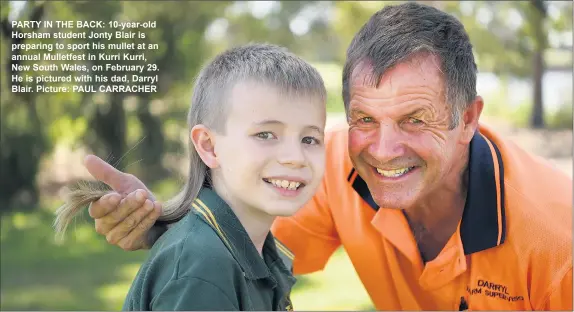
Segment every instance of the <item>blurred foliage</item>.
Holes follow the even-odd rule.
[[[40,161],[59,144],[73,150],[84,147],[122,169],[128,169],[151,185],[181,171],[181,165],[168,155],[184,155],[186,131],[185,116],[188,109],[192,82],[201,65],[214,55],[228,48],[253,41],[274,43],[285,46],[318,66],[323,66],[329,91],[328,106],[329,111],[343,111],[340,96],[340,66],[344,61],[346,48],[354,34],[371,15],[385,5],[396,4],[400,1],[359,2],[355,1],[290,1],[286,2],[202,1],[166,1],[162,2],[122,1],[22,1],[17,11],[14,2],[2,1],[2,86],[1,115],[3,148],[0,154],[0,203],[3,212],[10,207],[38,202],[37,178]],[[143,30],[146,39],[113,39],[107,43],[115,42],[158,43],[159,50],[145,50],[146,63],[156,63],[160,71],[147,73],[159,76],[159,93],[10,93],[11,76],[15,74],[30,75],[39,73],[12,71],[11,63],[32,64],[27,61],[10,61],[12,43],[38,43],[39,39],[12,39],[10,20],[18,20],[78,20],[157,21],[157,28]],[[561,33],[572,29],[572,3],[558,2],[546,6],[543,24],[537,24],[537,1],[507,2],[424,1],[459,16],[469,33],[475,47],[480,70],[511,76],[540,78],[540,71],[534,71],[532,57],[541,49],[546,49],[549,33]],[[93,49],[92,43],[105,42],[93,39],[58,39],[62,43],[90,43],[88,50],[69,53],[113,52]],[[120,75],[124,73],[107,71],[91,73],[92,78],[96,75]],[[53,32],[57,29],[20,29],[24,32]],[[96,60],[86,62],[91,66],[104,63]],[[37,83],[22,82],[21,85],[35,87]],[[571,64],[571,58],[558,64]],[[41,74],[54,75],[63,73],[47,72]],[[56,41],[40,39],[45,43]]]
[[[106,243],[104,238],[94,233],[92,221],[78,225],[68,243],[61,246],[54,244],[51,225],[60,185],[52,188],[45,180],[40,191],[39,176],[47,170],[47,182],[66,183],[53,175],[73,171],[80,159],[63,158],[59,168],[46,168],[46,161],[60,150],[90,152],[139,177],[162,199],[172,195],[181,183],[180,175],[185,164],[187,137],[186,117],[194,78],[204,62],[226,49],[249,42],[267,42],[285,46],[315,65],[322,74],[328,89],[327,108],[329,112],[344,112],[341,97],[341,69],[347,47],[354,35],[373,13],[387,5],[402,1],[286,1],[280,2],[206,1],[0,1],[0,142],[0,212],[3,216],[0,239],[2,251],[0,308],[4,310],[117,310],[145,253],[126,253]],[[13,71],[11,64],[31,65],[30,61],[12,62],[11,43],[37,43],[41,40],[12,38],[11,20],[66,21],[156,21],[158,28],[142,30],[147,38],[131,41],[159,45],[157,50],[145,49],[147,63],[156,63],[160,70],[149,75],[159,75],[159,93],[11,93],[12,75],[39,75],[35,72]],[[549,69],[571,71],[572,62],[571,47],[551,46],[554,37],[572,33],[572,2],[544,2],[540,11],[540,1],[423,1],[456,15],[463,22],[473,42],[480,71],[494,73],[501,78],[500,96],[492,95],[485,108],[485,114],[501,116],[520,125],[529,125],[535,103],[542,107],[541,97],[533,93],[530,101],[512,107],[503,101],[508,98],[506,79],[514,77],[536,81]],[[343,252],[338,252],[325,272],[300,278],[293,295],[296,309],[373,309]],[[572,102],[566,102],[552,114],[539,110],[550,128],[572,128]],[[60,43],[90,43],[87,50],[74,53],[96,52],[90,44],[102,41],[58,39]],[[19,29],[23,32],[52,32],[56,29]],[[536,70],[534,59],[541,54],[545,62]],[[89,74],[108,76],[122,74],[103,71]],[[73,172],[72,178],[85,178],[85,173]],[[37,83],[21,82],[23,86],[36,87]],[[98,65],[100,61],[88,61],[88,65]],[[44,39],[42,43],[55,43]]]

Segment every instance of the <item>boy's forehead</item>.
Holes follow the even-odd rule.
[[[250,122],[257,122],[265,120],[276,120],[285,123],[295,123],[304,122],[308,124],[312,122],[314,126],[320,127],[325,118],[325,105],[315,96],[295,96],[275,86],[269,84],[249,82],[250,83],[239,83],[234,87],[230,97],[231,111],[231,117],[244,118],[248,118]]]
[[[295,108],[299,106],[316,106],[316,102],[320,102],[319,96],[312,93],[299,92],[290,89],[264,82],[258,82],[248,81],[246,82],[242,82],[235,85],[231,94],[231,102],[244,105],[249,104],[257,104],[263,107],[266,106],[279,105],[286,109]]]

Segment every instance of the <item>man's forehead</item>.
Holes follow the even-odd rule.
[[[424,54],[417,54],[402,61],[390,68],[385,70],[381,76],[377,77],[376,69],[372,61],[368,60],[361,61],[355,68],[351,75],[350,84],[351,88],[374,88],[378,86],[378,88],[397,86],[409,88],[410,87],[441,87],[443,82],[443,77],[438,57],[426,53]]]

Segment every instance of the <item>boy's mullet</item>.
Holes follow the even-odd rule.
[[[238,82],[252,81],[268,85],[275,88],[286,97],[297,97],[301,96],[318,98],[324,104],[326,100],[326,91],[323,80],[316,69],[299,57],[290,52],[286,49],[272,44],[253,43],[248,45],[232,48],[217,56],[200,71],[195,83],[188,118],[188,130],[192,129],[195,125],[202,124],[216,132],[224,134],[228,99],[232,89]],[[190,138],[188,143],[189,155],[189,164],[188,179],[181,191],[163,205],[162,215],[157,220],[167,223],[172,223],[182,218],[190,209],[192,203],[202,187],[210,184],[210,180],[208,167],[204,164],[195,149]],[[63,206],[56,211],[56,217],[54,225],[58,239],[62,239],[68,226],[76,214],[84,207],[90,203],[96,201],[110,191],[108,186],[98,181],[94,183],[74,185]]]

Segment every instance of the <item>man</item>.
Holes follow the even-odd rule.
[[[327,152],[327,168],[321,187],[312,200],[294,216],[277,220],[272,231],[295,255],[294,274],[302,274],[321,270],[337,247],[344,246],[359,276],[378,310],[572,310],[572,180],[542,160],[530,155],[479,123],[484,101],[476,93],[476,68],[471,43],[461,23],[451,16],[432,7],[410,2],[384,8],[372,16],[351,42],[343,74],[343,95],[348,124],[331,130],[325,141]],[[120,202],[120,194],[108,194],[92,205],[89,213],[95,218],[98,233],[105,235],[110,242],[128,250],[147,248],[145,235],[159,215],[160,208],[149,200],[144,204],[147,189],[137,178],[114,170],[98,158],[89,157],[85,164],[93,175],[123,194],[132,193]]]

